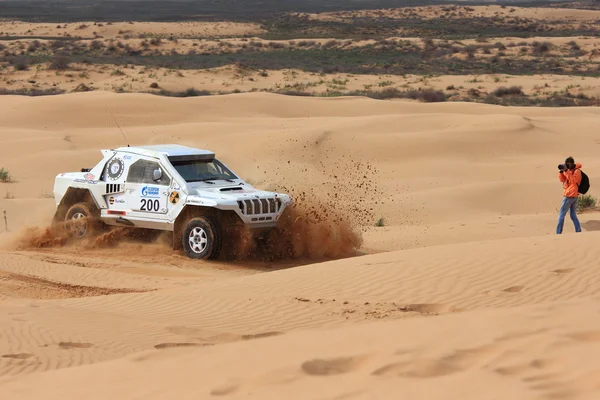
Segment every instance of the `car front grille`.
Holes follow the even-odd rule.
[[[121,192],[121,185],[119,184],[106,184],[106,194],[118,193]]]
[[[239,207],[241,211],[244,215],[253,215],[270,214],[277,213],[279,210],[281,205],[279,199],[273,198],[261,198],[263,199],[241,200],[237,202]]]

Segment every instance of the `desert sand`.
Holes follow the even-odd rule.
[[[583,233],[575,234],[567,217],[564,236],[553,234],[563,189],[556,176],[556,165],[572,154],[591,178],[593,196],[600,166],[597,159],[600,112],[597,108],[552,109],[505,107],[457,102],[428,104],[404,100],[384,101],[361,98],[308,98],[259,93],[183,98],[97,92],[38,97],[3,96],[0,100],[0,166],[9,170],[15,182],[0,184],[0,210],[7,210],[9,232],[0,235],[0,396],[12,399],[198,398],[349,399],[397,398],[430,399],[596,399],[599,394],[600,291],[600,212],[581,213]],[[214,150],[225,163],[257,187],[290,191],[295,198],[326,213],[338,211],[353,231],[351,245],[341,242],[339,225],[325,223],[302,237],[306,250],[296,258],[273,262],[257,259],[205,262],[191,261],[159,240],[153,244],[133,241],[37,247],[53,213],[53,179],[58,173],[92,166],[100,158],[99,150],[127,144],[132,144],[177,143]]]
[[[161,35],[181,37],[210,37],[257,34],[263,32],[257,24],[250,23],[218,22],[180,22],[176,23],[144,22],[131,21],[127,22],[103,22],[85,21],[55,24],[47,23],[35,23],[19,21],[1,21],[0,26],[0,34],[8,36],[34,38],[47,36],[52,37],[59,37],[104,38],[121,37],[127,35],[131,37],[142,35]]]
[[[316,14],[300,14],[312,19],[323,20],[342,20],[355,17],[378,16],[389,18],[398,18],[409,15],[430,18],[437,16],[444,15],[451,17],[465,17],[469,18],[486,17],[509,17],[526,18],[547,21],[558,21],[570,23],[581,22],[593,22],[600,17],[600,12],[596,10],[542,7],[518,7],[494,5],[465,6],[450,4],[445,6],[438,5],[417,7],[407,7],[392,9],[381,9],[331,12],[324,12]]]

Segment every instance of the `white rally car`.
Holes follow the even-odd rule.
[[[276,227],[283,212],[292,202],[290,195],[258,190],[241,179],[216,158],[213,152],[179,145],[169,144],[146,146],[124,147],[101,151],[104,157],[95,167],[78,172],[62,173],[55,177],[54,193],[57,209],[53,219],[54,225],[64,223],[72,237],[82,238],[93,234],[99,228],[110,226],[138,228],[173,232],[173,249],[183,249],[190,258],[211,259],[218,257],[223,241],[223,231],[228,225],[241,222],[254,231]]]

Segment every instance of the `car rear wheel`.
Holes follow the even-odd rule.
[[[98,232],[99,228],[99,221],[97,215],[93,211],[92,207],[86,203],[75,203],[67,212],[65,219],[65,227],[69,235],[77,239],[89,237]]]
[[[211,221],[203,217],[196,217],[189,220],[182,235],[182,246],[187,256],[194,259],[203,259],[205,260],[217,258],[220,252],[221,244],[221,239],[219,231]]]

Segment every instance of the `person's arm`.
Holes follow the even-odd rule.
[[[558,175],[560,182],[564,183],[567,179],[567,178],[564,173],[563,171],[559,171]]]

